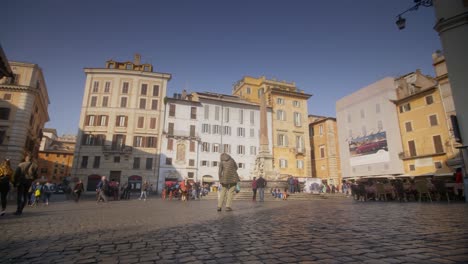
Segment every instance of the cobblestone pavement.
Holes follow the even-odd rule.
[[[289,201],[256,203],[244,201],[235,201],[232,212],[216,212],[216,201],[163,201],[159,199],[150,199],[145,202],[137,200],[112,202],[101,204],[88,200],[76,204],[70,201],[56,202],[47,207],[27,208],[21,217],[12,215],[13,205],[9,206],[8,214],[0,218],[0,263],[227,263],[468,263],[468,205],[460,203],[413,203],[357,202],[349,199],[306,201]]]

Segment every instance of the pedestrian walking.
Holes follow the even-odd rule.
[[[107,176],[102,176],[100,181],[97,186],[97,190],[96,190],[98,194],[97,202],[99,203],[102,199],[106,204],[108,200],[107,196],[110,188],[109,183],[106,177]]]
[[[143,199],[143,195],[144,196],[144,200],[145,202],[147,198],[147,194],[148,188],[149,186],[147,181],[145,181],[142,186],[140,198],[139,196],[139,200]]]
[[[259,200],[260,202],[264,202],[264,191],[267,185],[267,181],[261,176],[257,179],[257,187],[259,194]]]
[[[217,211],[221,211],[224,203],[226,207],[226,211],[232,211],[231,207],[233,198],[237,183],[240,179],[237,173],[238,168],[236,163],[234,159],[229,155],[223,152],[220,156],[219,171],[218,175],[219,177],[220,183],[222,187],[220,195],[219,195]]]
[[[24,162],[21,162],[16,169],[14,175],[14,185],[17,189],[17,209],[14,215],[21,215],[25,206],[29,199],[28,197],[28,193],[33,181],[37,178],[37,164],[32,161],[30,154],[27,154],[24,159]]]
[[[50,205],[49,204],[50,199],[53,191],[53,184],[52,184],[49,179],[46,184],[44,184],[42,189],[43,191],[43,201],[46,206]]]
[[[84,191],[84,187],[82,182],[80,179],[77,184],[74,187],[73,194],[74,192],[75,198],[75,202],[79,202],[80,197],[82,192]]]
[[[252,200],[255,201],[256,201],[257,188],[257,184],[256,177],[253,177],[252,184],[251,183],[253,195]]]
[[[42,186],[38,180],[33,186],[34,186],[33,189],[33,201],[31,205],[32,206],[37,206],[39,204],[41,195],[42,195]]]
[[[13,171],[10,165],[10,161],[9,159],[5,159],[0,166],[0,188],[1,200],[2,210],[0,214],[0,216],[1,216],[5,215],[7,203],[7,196],[10,189],[10,181],[12,180],[13,172]]]

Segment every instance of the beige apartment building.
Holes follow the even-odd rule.
[[[312,96],[297,88],[294,82],[271,80],[264,77],[257,78],[246,76],[234,85],[232,93],[245,100],[259,104],[261,92],[266,94],[267,106],[272,108],[273,114],[272,126],[274,169],[279,179],[285,179],[290,176],[299,177],[312,177],[310,153],[310,147],[308,143],[308,119],[307,100]]]
[[[328,183],[336,185],[340,184],[342,180],[340,164],[340,160],[338,140],[338,135],[336,119],[337,118],[313,115],[308,115],[309,125],[309,129],[311,152],[312,176],[319,178]]]
[[[111,60],[106,62],[105,68],[85,68],[86,80],[79,126],[79,131],[73,164],[72,177],[82,178],[86,191],[94,191],[101,175],[106,175],[110,180],[122,184],[129,183],[135,191],[140,190],[143,180],[153,184],[153,189],[157,189],[160,146],[164,105],[163,99],[166,95],[167,83],[171,78],[170,74],[153,71],[153,65],[141,63],[141,57],[137,54],[134,61],[119,62]]]
[[[46,83],[41,68],[36,64],[10,61],[9,64],[13,73],[13,77],[4,77],[0,79],[0,159],[9,158],[13,167],[22,161],[26,153],[31,153],[35,159],[37,158],[44,125],[49,119],[48,108],[49,100]]]

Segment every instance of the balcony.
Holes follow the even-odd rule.
[[[199,138],[199,134],[197,133],[190,133],[190,131],[182,130],[173,130],[173,131],[166,132],[168,131],[163,131],[163,134],[167,136],[169,138],[173,138],[180,139],[178,138],[185,139],[189,139],[198,140]]]
[[[399,158],[402,160],[414,159],[430,157],[437,156],[445,155],[447,153],[445,152],[428,152],[418,153],[420,152],[414,153],[410,153],[409,151],[406,151],[398,153]]]
[[[102,151],[104,155],[110,155],[123,154],[128,155],[132,153],[133,149],[131,146],[102,146]]]

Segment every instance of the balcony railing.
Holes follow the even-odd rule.
[[[130,146],[102,146],[102,150],[104,154],[131,154],[133,150],[134,149]]]

